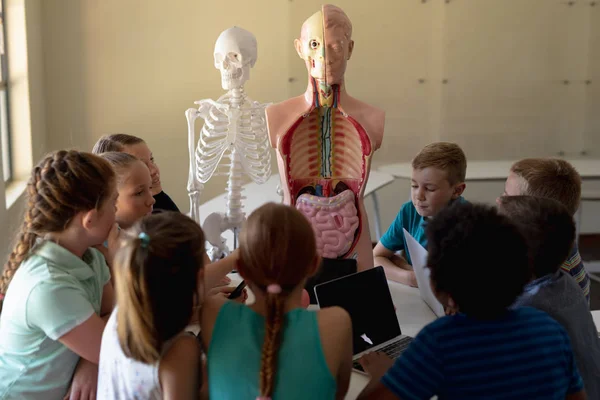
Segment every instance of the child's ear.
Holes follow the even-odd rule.
[[[462,195],[466,187],[466,183],[463,182],[454,186],[454,192],[452,196],[453,199],[456,199]]]
[[[94,228],[96,223],[98,219],[98,212],[95,208],[91,210],[83,213],[82,218],[82,223],[83,227],[87,230],[90,230]]]

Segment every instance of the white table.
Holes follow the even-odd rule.
[[[265,184],[260,185],[253,182],[244,185],[242,195],[246,197],[243,201],[245,214],[248,215],[253,211],[262,205],[268,202],[282,203],[282,198],[277,192],[278,185],[280,184],[280,178],[279,174],[273,174]],[[378,199],[376,191],[390,184],[394,181],[394,176],[384,173],[371,170],[364,193],[365,198],[371,195],[373,200],[375,219],[375,229],[378,241],[381,236],[381,232]],[[200,211],[201,225],[208,215],[214,212],[226,212],[226,195],[225,193],[203,203],[200,207]],[[226,239],[229,249],[233,249],[233,231],[227,231],[221,235]]]
[[[486,181],[495,180],[505,180],[509,174],[510,168],[517,160],[498,160],[494,161],[468,161],[467,166],[466,180],[471,181],[482,180]],[[579,173],[583,179],[595,179],[600,178],[600,159],[572,159],[567,161],[572,164]],[[380,166],[377,171],[390,174],[398,178],[411,179],[412,171],[412,167],[411,163],[397,163]]]
[[[593,310],[595,311],[591,311],[592,316],[597,329],[600,336],[600,310]]]

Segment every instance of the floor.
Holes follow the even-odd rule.
[[[600,260],[600,235],[584,235],[580,237],[579,244],[580,254],[584,260]],[[595,280],[591,280],[590,299],[590,306],[591,310],[600,310],[600,282]],[[595,277],[600,278],[600,274],[596,274]]]

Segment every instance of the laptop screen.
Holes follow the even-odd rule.
[[[394,338],[402,334],[400,329],[383,267],[380,266],[315,286],[315,292],[320,307],[340,306],[348,312],[352,320],[353,332],[353,354],[357,354],[370,348]]]

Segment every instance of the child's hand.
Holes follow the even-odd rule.
[[[96,398],[98,375],[98,366],[90,361],[81,358],[76,367],[71,384],[63,400],[91,400]]]
[[[444,309],[446,315],[454,315],[458,313],[458,308],[453,306],[445,306]]]
[[[223,296],[224,298],[228,298],[230,293],[232,293],[235,289],[235,287],[231,287],[227,286],[229,287],[217,287],[210,290],[209,289],[208,295],[213,296]],[[242,294],[237,298],[233,300],[242,304],[244,304],[248,297],[247,290],[248,289],[243,289]]]
[[[369,353],[363,356],[359,359],[359,363],[368,374],[374,379],[378,379],[382,377],[392,366],[394,362],[391,358],[384,353],[380,352],[372,352],[374,353]]]
[[[418,285],[416,277],[414,270],[410,270],[412,271],[408,271],[408,284],[412,287],[418,287]]]

